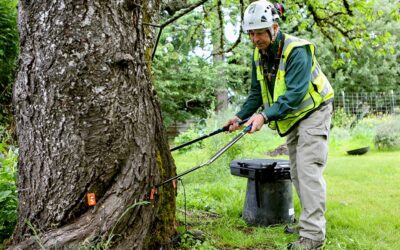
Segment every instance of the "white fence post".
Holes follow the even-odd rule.
[[[395,111],[395,100],[394,91],[392,90],[390,91],[391,101],[391,113],[394,113]]]
[[[343,111],[346,112],[345,98],[345,94],[343,90],[341,91],[342,99],[343,107]]]

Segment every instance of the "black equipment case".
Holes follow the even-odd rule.
[[[294,223],[295,219],[292,195],[292,186],[290,178],[290,165],[288,160],[260,159],[252,160],[235,160],[231,162],[230,167],[232,175],[248,178],[247,190],[246,195],[243,214],[243,219],[249,224],[266,226],[285,223]]]

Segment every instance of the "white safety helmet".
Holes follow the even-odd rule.
[[[279,21],[279,15],[273,4],[267,1],[263,0],[259,0],[252,3],[245,9],[242,27],[244,32],[249,32],[247,31],[254,30],[268,28],[272,27],[273,23]]]

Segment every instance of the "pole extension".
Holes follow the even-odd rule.
[[[222,128],[220,128],[208,134],[193,140],[177,146],[170,149],[170,152],[174,151],[197,142],[209,137],[213,136],[222,132],[225,132],[229,130],[229,125]],[[244,123],[248,121],[249,118],[248,118],[244,120],[240,122],[239,121],[239,125],[243,125]]]

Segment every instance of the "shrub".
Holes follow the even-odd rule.
[[[352,123],[355,119],[354,115],[348,114],[345,112],[343,108],[339,108],[333,113],[332,120],[332,126],[335,127],[345,128],[349,128]]]
[[[11,236],[17,219],[17,201],[18,203],[16,184],[17,154],[18,156],[17,150],[12,146],[7,145],[8,135],[0,128],[0,141],[1,139],[0,148],[0,246],[3,241]]]
[[[399,149],[400,147],[400,117],[398,116],[393,119],[393,120],[388,122],[388,123],[381,124],[378,128],[374,139],[375,146],[379,149]]]
[[[17,21],[16,23],[17,15],[16,6],[18,1],[14,0],[0,0],[0,93],[1,91],[0,100],[0,124],[4,124],[8,123],[11,116],[11,107],[12,85],[14,78],[16,67],[16,61],[18,54],[18,42]]]
[[[174,145],[173,147],[179,146],[183,144],[187,143],[200,137],[206,135],[206,134],[200,131],[200,130],[193,127],[190,128],[176,137],[174,139]],[[201,148],[202,146],[202,141],[199,141],[179,149],[179,152],[182,153],[195,148]]]

